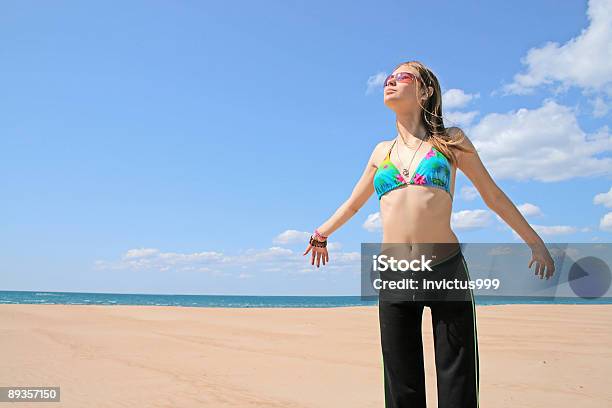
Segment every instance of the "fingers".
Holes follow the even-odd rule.
[[[319,267],[321,262],[325,265],[329,262],[329,255],[327,250],[326,249],[322,250],[316,248],[311,245],[309,245],[307,249],[304,253],[303,255],[306,255],[312,248],[311,257],[311,265],[315,266],[315,260],[316,262],[316,266]]]
[[[548,262],[550,263],[547,263],[546,279],[548,279],[552,277],[555,271],[554,262],[552,263]]]
[[[538,267],[536,269],[536,273],[540,276],[540,280],[546,278],[547,280],[551,278],[553,275],[555,271],[554,262],[553,263],[549,262],[541,262],[543,263],[538,263]]]
[[[555,271],[555,268],[554,263],[552,264],[551,265],[549,269],[549,275],[547,276],[552,277]]]
[[[535,262],[536,266],[534,271],[534,275],[538,276],[542,279],[549,279],[554,275],[555,269],[554,261],[549,254],[542,254],[534,252],[530,261],[528,265],[529,269]]]
[[[539,262],[538,263],[538,274],[540,277],[540,279],[544,279],[544,265],[541,261]]]
[[[543,266],[540,262],[540,261],[533,257],[528,266],[530,268],[535,262],[534,274],[535,276],[539,276],[541,280],[543,271],[542,270]]]
[[[552,277],[555,271],[554,262],[553,263],[544,261],[536,261],[536,266],[534,274],[540,277],[540,279],[545,279],[543,278],[549,279]],[[528,265],[532,266],[531,265],[534,261],[533,261]]]
[[[325,251],[321,251],[320,255],[320,259],[325,266],[329,261],[329,255],[327,250],[323,250]],[[319,266],[318,262],[317,264],[317,268]]]

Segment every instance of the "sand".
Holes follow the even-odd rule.
[[[384,407],[384,398],[377,307],[241,309],[133,306],[55,305],[0,305],[0,386],[61,386],[61,403],[19,403],[18,407],[238,407],[242,408],[257,407]],[[480,407],[556,407],[612,407],[612,307],[608,305],[502,305],[498,306],[477,306],[481,382]],[[423,319],[428,407],[437,407],[431,313],[426,307]]]

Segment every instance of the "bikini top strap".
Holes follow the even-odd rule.
[[[398,139],[395,139],[391,146],[391,148],[390,148],[386,157],[388,160],[390,157],[390,156],[392,149],[395,144],[397,140]]]

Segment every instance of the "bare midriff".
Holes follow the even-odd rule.
[[[422,255],[434,258],[432,265],[440,263],[457,253],[459,240],[451,228],[452,198],[447,191],[435,187],[415,185],[404,185],[383,195],[380,200],[380,213],[383,230],[382,244],[383,251],[387,248],[394,251],[398,248],[402,248],[402,256],[413,258]],[[453,165],[451,177],[451,194],[454,190],[454,185],[456,170]],[[409,245],[393,246],[384,244],[407,244]],[[426,245],[434,243],[446,244],[448,245]]]

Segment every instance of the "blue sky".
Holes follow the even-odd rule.
[[[383,103],[381,80],[399,61],[418,60],[430,67],[441,81],[446,126],[460,126],[473,141],[492,176],[546,242],[611,242],[612,229],[612,141],[610,128],[612,88],[612,2],[603,0],[586,2],[531,1],[505,2],[446,1],[420,2],[231,2],[155,1],[137,2],[3,2],[0,8],[0,108],[0,176],[2,223],[0,230],[1,289],[150,293],[238,294],[359,294],[359,244],[381,241],[376,195],[330,239],[330,264],[317,270],[301,255],[310,232],[328,218],[349,196],[376,143],[396,137],[394,115]],[[452,225],[461,242],[521,242],[514,233],[487,208],[467,178],[457,171]],[[314,167],[324,169],[322,177],[311,176]]]

